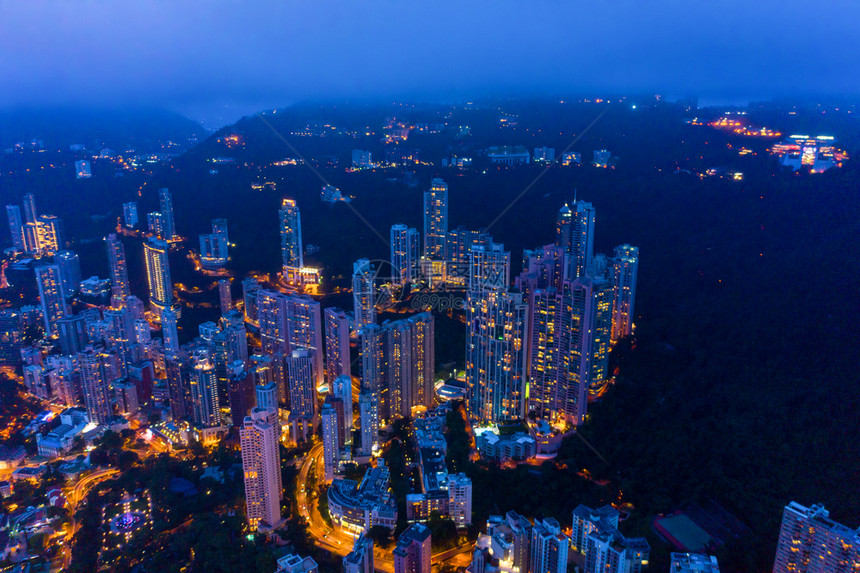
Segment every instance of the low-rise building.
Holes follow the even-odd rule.
[[[389,470],[381,463],[376,467],[368,470],[360,484],[348,479],[334,479],[328,489],[327,494],[330,517],[335,524],[351,533],[365,533],[372,527],[378,525],[394,530],[397,520],[397,509],[389,487]]]
[[[277,569],[275,573],[318,573],[319,569],[317,564],[313,558],[309,557],[303,557],[293,554],[289,554],[282,557],[277,560]]]
[[[508,436],[501,436],[491,429],[475,430],[477,447],[482,457],[501,462],[512,460],[524,460],[536,456],[536,442],[530,435],[524,432],[518,432]]]
[[[671,553],[670,573],[720,573],[718,562],[716,557],[699,554],[687,553]]]

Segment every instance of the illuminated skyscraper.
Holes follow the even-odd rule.
[[[317,412],[316,387],[316,374],[314,370],[315,361],[314,350],[295,350],[286,358],[289,388],[291,415],[308,420],[316,418]]]
[[[814,505],[806,507],[796,502],[791,502],[784,509],[772,573],[854,573],[860,563],[860,528],[853,530],[830,519],[828,510],[822,505]]]
[[[190,376],[191,418],[196,425],[206,427],[220,426],[221,422],[219,397],[216,370],[205,350],[196,351],[193,360],[193,369]]]
[[[168,256],[169,246],[165,241],[151,238],[144,245],[145,260],[149,290],[149,299],[153,312],[159,316],[163,310],[171,305],[173,300],[172,283],[170,273]]]
[[[166,240],[171,240],[176,234],[174,212],[172,202],[172,195],[166,187],[159,190],[159,197],[161,217],[162,227],[162,234],[159,238]]]
[[[131,230],[137,227],[139,221],[138,208],[137,202],[133,201],[131,202],[123,203],[124,225]]]
[[[571,256],[568,278],[577,278],[586,274],[592,264],[595,220],[595,209],[591,203],[580,200],[573,203],[572,209],[565,205],[559,212],[557,231],[557,243],[564,248]]]
[[[391,227],[390,233],[392,278],[393,285],[402,286],[418,277],[420,249],[418,231],[403,224],[396,224]]]
[[[477,245],[472,248],[470,256],[469,278],[468,287],[470,291],[501,290],[506,290],[510,282],[510,252],[504,250],[504,244],[492,243],[487,247]]]
[[[59,266],[54,264],[46,264],[35,267],[35,271],[41,305],[43,312],[45,330],[46,334],[54,334],[56,321],[68,315],[68,308],[66,304],[61,275]]]
[[[390,421],[411,415],[412,408],[418,406],[431,407],[433,400],[433,379],[435,371],[434,337],[435,327],[432,313],[422,313],[403,320],[389,321],[382,325],[370,325],[360,330],[362,369],[362,393],[369,392],[374,393],[378,400],[378,414],[381,420]]]
[[[327,484],[332,481],[339,459],[339,452],[340,446],[338,438],[339,430],[339,422],[336,410],[333,405],[329,403],[325,403],[322,407],[321,415],[322,425],[322,434],[324,465],[324,479]]]
[[[164,229],[164,218],[161,212],[147,212],[147,221],[148,231],[157,238],[161,239],[165,236]]]
[[[64,250],[56,253],[54,260],[60,269],[60,273],[63,283],[64,292],[66,296],[71,296],[78,290],[78,286],[81,281],[81,274],[79,257],[74,251]]]
[[[334,398],[340,401],[343,405],[343,415],[341,420],[343,440],[341,446],[352,444],[353,409],[352,388],[351,376],[345,375],[337,378],[331,383],[330,395]]]
[[[526,348],[527,304],[522,294],[508,291],[509,256],[502,246],[493,244],[489,250],[478,246],[472,248],[467,308],[466,373],[469,396],[470,415],[482,421],[491,422],[523,418],[526,389]]]
[[[488,249],[493,242],[491,235],[482,230],[476,231],[467,229],[463,227],[459,227],[448,232],[447,243],[447,253],[448,257],[446,279],[448,284],[453,286],[464,287],[468,284],[471,251],[473,246],[480,246]]]
[[[161,320],[163,343],[165,351],[174,354],[179,353],[179,340],[177,320],[177,313],[172,308],[168,307],[163,310],[161,314]]]
[[[463,528],[472,524],[472,481],[463,473],[458,474],[450,474],[448,478],[449,516],[455,523],[458,528]]]
[[[64,244],[62,228],[62,221],[57,217],[53,215],[40,215],[37,220],[36,225],[37,238],[40,252],[47,255],[51,255],[63,248]]]
[[[280,503],[283,493],[281,489],[281,468],[279,446],[275,426],[270,422],[272,410],[254,409],[244,420],[240,433],[240,439],[248,521],[251,529],[255,530],[262,526],[275,527],[281,522]]]
[[[24,228],[21,215],[21,209],[16,205],[7,205],[6,207],[11,239],[13,246],[17,251],[22,252],[26,251]]]
[[[633,330],[634,309],[638,264],[639,248],[625,244],[616,247],[612,261],[611,278],[613,297],[613,310],[611,339],[613,343],[623,337],[631,335]]]
[[[259,290],[256,294],[256,305],[257,317],[260,329],[260,335],[263,352],[269,353],[278,351],[286,353],[288,349],[287,310],[287,298],[284,294],[270,290]]]
[[[279,213],[282,259],[282,263],[286,275],[288,268],[299,269],[303,267],[303,255],[301,225],[300,213],[296,201],[292,199],[284,199]]]
[[[354,306],[354,311],[356,326],[359,329],[369,324],[373,324],[376,320],[375,297],[374,287],[375,271],[368,259],[360,259],[353,264],[353,275],[352,282]]]
[[[231,285],[229,279],[220,279],[218,284],[219,299],[222,317],[232,310],[233,304],[231,292]]]
[[[128,273],[124,248],[122,243],[115,234],[109,234],[106,239],[106,246],[111,276],[112,288],[112,294],[116,296],[128,296],[130,293]]]
[[[201,266],[206,269],[216,269],[224,267],[228,260],[228,246],[227,237],[219,234],[201,234],[199,237]]]
[[[446,245],[448,230],[448,184],[441,179],[433,178],[430,189],[424,193],[424,257],[433,260],[447,260]]]
[[[435,358],[435,322],[432,314],[427,312],[410,317],[407,321],[412,332],[412,360],[414,375],[414,387],[411,406],[424,406],[428,408],[432,407],[434,394]]]
[[[325,372],[325,381],[330,384],[337,378],[344,375],[349,376],[351,372],[350,364],[349,327],[349,318],[343,310],[335,307],[330,307],[325,310],[325,349],[326,353]]]
[[[107,420],[112,414],[112,409],[110,395],[110,380],[101,355],[91,347],[77,355],[77,361],[81,376],[81,384],[83,391],[85,405],[87,409],[89,420],[96,423],[101,423]]]
[[[530,307],[531,315],[529,335],[530,366],[529,373],[529,409],[536,412],[539,417],[549,420],[563,419],[575,425],[581,424],[586,413],[588,388],[591,384],[605,379],[607,375],[609,326],[611,322],[611,293],[608,282],[602,279],[586,277],[573,281],[564,281],[560,289],[553,287],[537,290],[531,293]]]
[[[24,195],[23,199],[25,222],[30,223],[36,223],[38,215],[35,204],[35,198],[32,192]]]
[[[288,336],[288,347],[287,352],[292,352],[296,350],[307,350],[312,353],[315,382],[315,386],[321,385],[324,381],[324,357],[322,321],[320,303],[306,295],[287,295],[287,313],[286,320]]]
[[[361,455],[368,456],[378,449],[379,443],[379,403],[377,395],[373,392],[367,391],[363,391],[359,396],[359,410],[361,437]]]

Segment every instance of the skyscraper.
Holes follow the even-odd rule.
[[[224,267],[227,263],[229,255],[228,250],[228,244],[226,236],[215,234],[199,234],[200,252],[200,258],[201,266],[205,269],[218,269]]]
[[[34,195],[31,193],[29,193],[24,195],[23,199],[25,222],[30,223],[35,223],[38,217],[36,208]]]
[[[50,335],[55,334],[55,325],[56,321],[68,315],[68,308],[66,304],[61,275],[59,266],[55,264],[45,264],[35,267],[35,273],[44,320],[45,332]]]
[[[359,396],[359,410],[361,437],[361,455],[365,456],[369,456],[379,447],[379,418],[378,397],[374,392],[368,391],[363,391]]]
[[[259,325],[258,310],[258,301],[257,303],[258,294],[262,287],[255,277],[244,278],[242,282],[243,301],[245,321],[255,325]]]
[[[461,226],[448,232],[447,243],[447,265],[446,280],[449,285],[460,287],[466,287],[468,283],[471,252],[473,246],[480,246],[488,249],[493,242],[492,236],[484,230],[475,231],[467,229]]]
[[[63,283],[64,295],[71,296],[78,290],[78,286],[81,281],[81,274],[79,257],[74,251],[64,250],[56,253],[54,257],[55,262],[59,267],[61,276]]]
[[[431,573],[431,533],[429,527],[421,523],[414,523],[403,531],[398,539],[397,544],[393,552],[395,573]]]
[[[448,478],[449,517],[454,521],[458,528],[463,528],[472,524],[472,482],[464,473],[458,474],[450,474]]]
[[[275,527],[280,523],[280,500],[283,494],[281,490],[281,469],[279,447],[275,428],[270,421],[272,410],[254,409],[244,420],[240,433],[240,439],[248,520],[251,529],[255,530],[262,526]]]
[[[784,509],[772,573],[828,573],[835,572],[855,573],[860,562],[860,528],[853,530],[829,518],[829,511],[819,504],[806,507],[796,502],[791,502]]]
[[[349,376],[351,372],[350,364],[349,327],[349,318],[343,310],[335,307],[330,307],[324,310],[325,318],[325,381],[330,384],[337,378],[344,375]]]
[[[124,225],[131,230],[137,227],[139,220],[138,207],[137,202],[133,201],[131,202],[123,203]]]
[[[261,290],[257,293],[257,315],[263,352],[279,352],[288,353],[298,349],[311,350],[314,362],[315,374],[318,378],[318,384],[322,383],[324,378],[321,316],[319,303],[309,297],[300,295],[285,295],[275,291]]]
[[[229,279],[222,279],[218,281],[219,299],[222,317],[232,310],[233,304],[231,292],[231,285]]]
[[[508,291],[509,256],[501,245],[494,244],[488,249],[478,246],[472,247],[467,304],[466,377],[468,388],[470,414],[479,420],[493,422],[520,418],[524,415],[526,362],[526,346],[527,304],[522,294]]]
[[[412,355],[414,374],[414,388],[411,406],[423,406],[428,408],[432,407],[434,398],[435,354],[435,322],[432,314],[428,312],[415,315],[407,319],[412,332],[412,342],[413,346]]]
[[[218,388],[216,371],[206,350],[200,349],[193,354],[193,369],[190,376],[191,418],[196,425],[206,427],[219,426],[221,422],[219,393]]]
[[[174,354],[179,352],[179,343],[177,319],[177,313],[173,309],[168,307],[162,311],[161,318],[162,333],[164,349],[168,352]]]
[[[172,196],[167,188],[163,188],[159,190],[159,197],[161,217],[162,227],[162,235],[158,237],[166,241],[172,240],[176,233]]]
[[[375,276],[375,271],[368,259],[363,258],[355,262],[353,266],[353,275],[352,282],[355,320],[356,324],[356,328],[360,329],[366,325],[375,323],[376,317],[374,284]]]
[[[374,547],[373,541],[362,532],[355,542],[352,551],[343,558],[343,563],[344,573],[374,573],[375,569],[374,564],[374,555],[373,551]]]
[[[11,239],[13,247],[20,252],[26,251],[24,227],[22,220],[20,207],[16,205],[7,205],[6,207]]]
[[[430,189],[424,193],[424,257],[433,260],[447,260],[446,245],[448,230],[448,184],[441,179],[435,177],[431,182]]]
[[[292,199],[283,199],[282,206],[279,213],[282,259],[285,274],[287,274],[289,269],[299,269],[303,267],[303,255],[301,225],[300,213],[296,201]]]
[[[257,408],[266,409],[271,409],[277,411],[279,407],[278,386],[274,380],[265,384],[259,384],[255,386],[256,406]]]
[[[334,398],[340,401],[343,405],[343,414],[341,422],[344,439],[340,446],[352,444],[353,409],[352,388],[351,376],[344,375],[336,378],[331,384],[330,395]]]
[[[36,229],[38,245],[38,250],[45,255],[51,255],[62,249],[64,245],[62,225],[61,219],[53,215],[41,215],[37,218]]]
[[[316,387],[315,359],[313,350],[302,349],[293,351],[286,359],[289,384],[289,390],[291,410],[291,415],[307,420],[315,419],[317,412]]]
[[[104,365],[101,354],[90,347],[83,352],[77,354],[77,361],[81,376],[81,384],[83,392],[85,405],[87,409],[89,420],[96,423],[101,423],[107,420],[112,414],[110,394],[110,380]]]
[[[627,244],[616,246],[612,262],[611,277],[613,304],[611,340],[613,343],[622,338],[631,335],[633,330],[634,308],[635,299],[639,249]]]
[[[595,209],[591,203],[580,200],[575,202],[570,210],[570,223],[566,228],[559,222],[559,234],[564,228],[568,236],[558,236],[559,246],[566,246],[566,252],[572,255],[568,277],[572,279],[586,275],[592,263],[595,220]],[[561,219],[564,207],[559,214]]]
[[[126,296],[130,294],[128,273],[124,248],[122,242],[117,238],[116,234],[109,234],[106,239],[106,246],[111,276],[112,288],[112,294],[116,296]]]
[[[417,278],[420,265],[419,255],[420,248],[418,231],[414,228],[409,228],[402,224],[396,224],[391,227],[390,232],[392,279],[392,283],[397,286],[403,286]]]
[[[608,327],[610,323],[611,305],[609,286],[604,279],[586,277],[573,281],[563,281],[562,288],[549,287],[531,293],[530,308],[532,317],[529,333],[530,366],[529,373],[530,390],[529,407],[542,418],[549,420],[563,419],[575,425],[581,424],[586,413],[587,393],[590,384],[605,379],[607,375],[608,345]]]
[[[151,238],[144,245],[145,260],[149,290],[150,304],[156,315],[160,316],[164,309],[171,306],[173,298],[172,287],[168,256],[169,246],[165,241]]]
[[[557,521],[552,518],[547,518],[542,521],[536,520],[532,533],[530,565],[529,571],[535,573],[565,573],[567,569],[568,538],[561,533],[561,529]]]
[[[330,403],[324,403],[321,412],[323,450],[324,462],[324,478],[327,484],[334,478],[334,474],[339,460],[339,452],[340,446],[338,438],[339,430],[339,421],[335,407]]]
[[[84,350],[89,343],[88,332],[85,317],[81,315],[75,315],[62,318],[57,320],[55,324],[63,355],[73,355]]]

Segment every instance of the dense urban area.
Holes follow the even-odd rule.
[[[173,113],[150,109],[122,122],[115,111],[38,123],[19,118],[0,138],[0,193],[6,207],[0,293],[0,571],[251,571],[267,573],[574,573],[806,571],[857,571],[860,566],[857,345],[860,210],[856,106],[775,102],[720,109],[653,96],[476,101],[455,104],[301,104],[248,116],[213,133]]]

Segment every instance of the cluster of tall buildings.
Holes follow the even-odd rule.
[[[199,235],[201,266],[205,269],[222,269],[226,264],[229,257],[228,249],[229,245],[229,236],[227,226],[227,220],[223,218],[219,218],[211,221],[211,233]]]
[[[477,245],[471,248],[467,294],[467,314],[466,374],[471,415],[478,420],[492,423],[525,417],[530,412],[547,421],[578,425],[585,419],[588,388],[608,378],[608,352],[612,343],[632,333],[638,254],[638,249],[627,245],[618,246],[612,258],[593,254],[595,211],[590,203],[578,201],[571,206],[565,205],[558,213],[556,243],[523,252],[523,272],[510,284],[510,254],[501,244]]]
[[[172,195],[166,187],[159,190],[159,202],[160,210],[147,213],[147,223],[149,232],[158,239],[164,241],[172,241],[176,235],[176,229]]]
[[[470,415],[479,421],[491,423],[524,418],[530,411],[546,421],[577,425],[585,419],[588,390],[608,379],[608,355],[611,344],[632,333],[639,248],[620,244],[611,257],[594,253],[595,207],[582,200],[563,206],[556,218],[556,243],[523,252],[523,273],[511,280],[511,254],[485,230],[449,229],[447,183],[435,178],[424,195],[423,245],[419,244],[419,232],[400,223],[391,227],[391,284],[395,289],[420,281],[425,287],[465,289],[467,318],[466,375]],[[353,291],[357,326],[365,327],[375,321],[377,269],[365,258],[354,264]],[[372,356],[373,348],[364,347]]]
[[[23,197],[23,218],[21,207],[17,205],[7,205],[6,209],[13,249],[18,252],[40,256],[50,256],[63,249],[64,245],[63,227],[61,219],[53,215],[45,214],[39,215],[36,209],[35,198],[31,192]]]
[[[504,516],[490,516],[487,525],[487,534],[479,536],[475,545],[471,567],[471,573],[493,573],[497,571],[517,571],[523,573],[565,573],[567,569],[569,539],[563,534],[558,522],[554,518],[538,519],[533,523],[526,517],[511,511]]]

